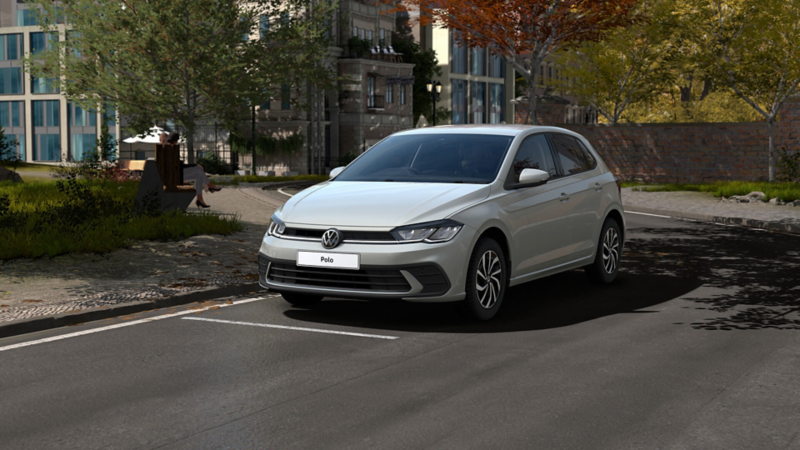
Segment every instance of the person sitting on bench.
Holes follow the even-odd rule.
[[[183,177],[184,181],[190,180],[194,179],[197,199],[195,203],[198,209],[211,207],[203,201],[203,189],[207,185],[209,192],[213,193],[222,189],[209,180],[205,173],[204,168],[199,164],[182,164]],[[160,139],[162,144],[173,145],[178,143],[180,136],[178,132],[172,132],[168,134],[166,132],[161,134]]]

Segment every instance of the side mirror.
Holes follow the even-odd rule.
[[[345,168],[344,166],[340,166],[333,169],[331,171],[329,175],[330,179],[332,179],[339,175]]]
[[[544,184],[550,177],[549,173],[538,169],[527,168],[522,171],[520,175],[518,184],[525,185]]]

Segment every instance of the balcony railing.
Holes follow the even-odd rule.
[[[376,110],[384,110],[385,95],[367,95],[367,109]]]

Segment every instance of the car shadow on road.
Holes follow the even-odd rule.
[[[702,311],[698,320],[687,325],[699,330],[754,330],[767,329],[800,330],[800,236],[705,224],[680,223],[672,227],[631,229],[624,254],[623,269],[616,283],[609,286],[597,286],[589,283],[581,271],[571,271],[513,287],[498,315],[488,323],[470,322],[457,314],[453,304],[419,304],[398,302],[327,299],[312,309],[288,309],[285,315],[296,320],[377,329],[432,332],[500,332],[547,329],[567,326],[611,315],[636,312],[678,298],[687,301],[685,307]]]
[[[635,312],[670,300],[692,291],[701,285],[700,281],[691,279],[681,280],[666,276],[631,276],[623,273],[613,285],[599,286],[589,282],[582,271],[570,271],[511,288],[497,316],[489,322],[473,322],[462,317],[458,312],[454,303],[426,304],[395,301],[367,301],[328,299],[310,309],[289,309],[283,314],[295,320],[374,329],[421,332],[488,333],[537,330],[563,327],[611,315]]]

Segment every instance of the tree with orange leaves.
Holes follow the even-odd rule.
[[[637,21],[633,11],[641,0],[413,0],[404,0],[405,4],[419,9],[421,24],[432,23],[450,29],[463,44],[487,48],[494,54],[507,60],[526,81],[526,93],[529,100],[533,122],[536,123],[536,98],[535,91],[538,84],[538,68],[547,56],[558,50],[574,47],[584,42],[600,40],[605,32],[614,28],[631,24]]]

